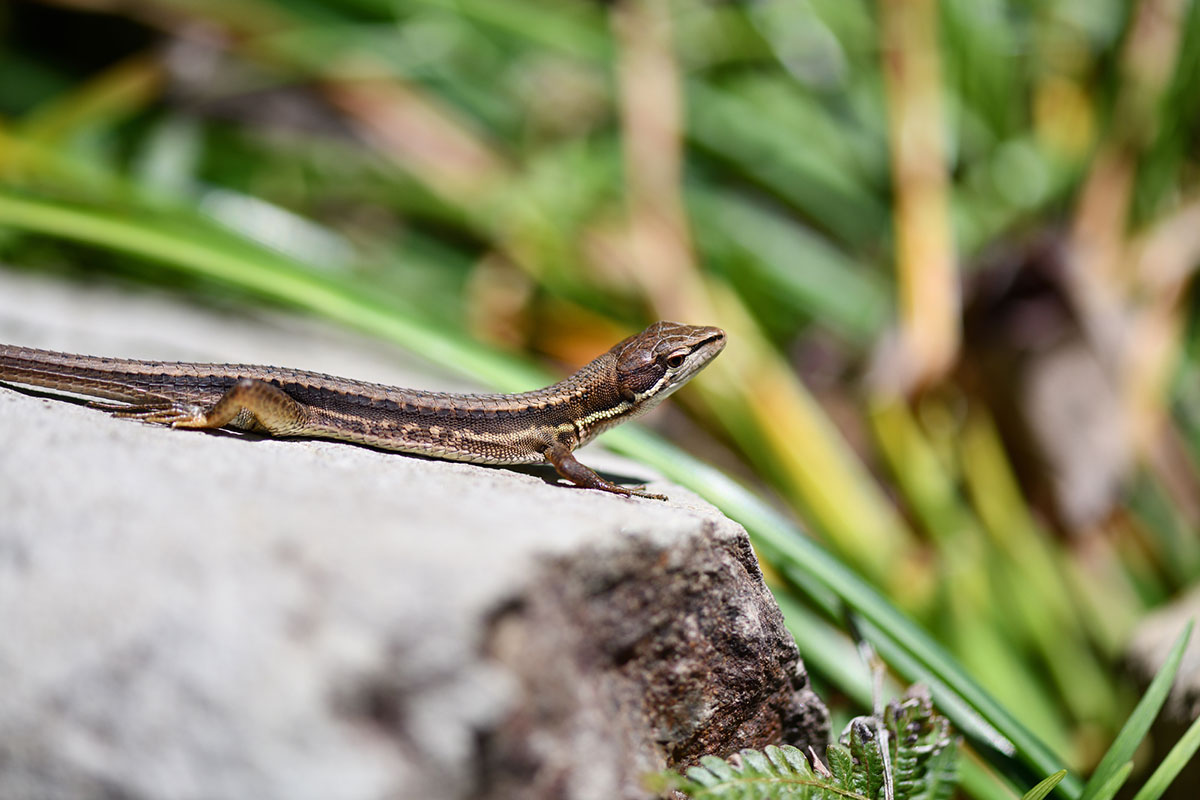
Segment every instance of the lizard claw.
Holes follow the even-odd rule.
[[[632,487],[622,487],[629,496],[634,496],[664,501],[668,500],[667,496],[647,491],[645,483]]]
[[[177,428],[182,423],[194,420],[196,415],[193,407],[183,407],[171,404],[149,404],[118,406],[107,404],[94,404],[94,407],[109,411],[115,416],[123,418],[135,419],[146,423],[170,425]]]

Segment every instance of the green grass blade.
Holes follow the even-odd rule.
[[[828,153],[795,147],[797,136],[804,136],[804,131],[794,132],[779,124],[765,124],[763,119],[772,107],[757,105],[746,91],[731,91],[693,80],[687,86],[688,136],[698,145],[751,178],[803,213],[843,244],[876,240],[887,229],[889,218],[887,209],[869,187],[854,178],[850,170],[838,167]],[[799,102],[801,98],[795,95],[792,102]]]
[[[156,224],[153,228],[136,215],[61,204],[0,192],[0,224],[117,250],[257,294],[261,297],[302,308],[399,344],[505,390],[529,389],[538,386],[547,376],[517,359],[506,358],[450,332],[437,330],[406,315],[364,290],[315,271],[282,255],[232,236],[185,226],[166,227]]]
[[[1067,776],[1067,770],[1063,769],[1053,774],[1044,779],[1023,795],[1022,800],[1042,800]]]
[[[708,255],[730,265],[730,281],[736,285],[753,280],[792,317],[809,314],[850,342],[865,346],[876,339],[889,321],[891,291],[881,276],[860,264],[823,237],[766,204],[697,184],[688,191],[688,201],[698,240]]]
[[[1150,777],[1137,793],[1132,800],[1157,800],[1165,791],[1200,748],[1200,718],[1197,718],[1158,766]]]
[[[981,762],[977,753],[965,747],[960,753],[959,768],[959,787],[961,791],[956,797],[964,795],[975,800],[1017,800],[1018,795],[1013,783],[1005,776],[986,766]]]
[[[1112,800],[1128,778],[1133,768],[1133,763],[1130,761],[1120,766],[1100,787],[1093,796],[1094,800]]]
[[[600,60],[611,56],[611,45],[603,19],[587,4],[565,4],[556,8],[554,4],[533,3],[516,0],[500,3],[490,0],[421,0],[415,4],[452,11],[482,26],[527,42],[531,45],[564,52],[571,55]]]
[[[795,599],[786,588],[772,587],[789,631],[793,634],[808,670],[845,695],[865,711],[871,709],[873,685],[872,677],[853,642],[845,634]],[[1017,792],[1009,778],[984,766],[976,753],[965,752],[959,762],[959,785],[966,794],[976,800],[1016,800]],[[886,694],[900,694],[898,686],[889,679],[884,689]],[[1061,769],[1058,778],[1048,785],[1047,792],[1068,773]],[[939,702],[939,710],[952,719],[960,716],[950,714]]]
[[[790,593],[772,588],[788,629],[796,640],[807,669],[821,676],[863,709],[871,709],[873,683],[870,671],[860,658],[854,642],[842,632],[800,603]]]
[[[1104,794],[1115,777],[1125,769],[1124,765],[1131,760],[1136,749],[1146,734],[1167,696],[1176,675],[1194,624],[1190,620],[1178,638],[1168,658],[1097,767],[1092,777],[1084,788],[1079,800],[1103,800]]]

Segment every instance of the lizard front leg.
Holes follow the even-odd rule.
[[[636,496],[667,501],[667,496],[645,491],[639,488],[624,487],[607,480],[576,459],[570,449],[561,443],[555,443],[547,448],[544,454],[548,462],[554,466],[559,475],[582,487],[596,489],[626,496]]]

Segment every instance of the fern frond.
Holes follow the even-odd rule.
[[[882,800],[888,776],[879,733],[880,720],[873,716],[853,718],[838,741],[827,748],[828,777],[816,774],[802,751],[790,746],[768,746],[764,751],[744,750],[727,760],[709,756],[702,758],[700,766],[690,768],[684,777],[671,771],[652,777],[652,788],[661,791],[673,789],[683,792],[692,800]],[[896,800],[949,800],[957,783],[957,739],[952,735],[948,721],[935,713],[928,692],[916,686],[902,698],[884,709],[882,724],[888,733],[887,744],[892,770],[892,784]]]
[[[854,760],[856,768],[852,774],[851,785],[852,790],[865,797],[871,799],[879,797],[886,780],[884,758],[874,723],[875,717],[858,717],[851,720],[842,738],[842,743],[847,746]]]
[[[838,743],[832,743],[827,748],[826,755],[835,785],[847,791],[853,791],[853,779],[855,760],[848,747]]]
[[[949,800],[957,783],[957,748],[947,720],[935,713],[928,692],[922,687],[913,687],[902,700],[890,703],[884,712],[884,722],[892,737],[891,746],[892,761],[894,765],[894,787],[896,800]]]
[[[762,751],[746,749],[727,760],[709,756],[701,759],[701,765],[688,769],[685,778],[674,773],[663,773],[653,788],[660,791],[669,788],[684,792],[693,800],[867,800],[861,796],[832,785],[814,773],[802,751],[792,746],[769,746]]]

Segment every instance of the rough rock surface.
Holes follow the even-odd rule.
[[[551,472],[496,469],[415,458],[330,442],[294,442],[164,429],[116,419],[84,407],[0,387],[0,771],[0,798],[356,799],[361,798],[639,798],[641,773],[775,741],[824,745],[828,725],[740,527],[679,487],[651,482],[673,502],[634,500],[557,486]],[[110,355],[277,363],[409,385],[461,389],[441,375],[396,368],[397,353],[286,319],[232,319],[152,299],[51,284],[0,272],[0,341]],[[612,475],[645,477],[642,469],[592,448],[582,459]]]

